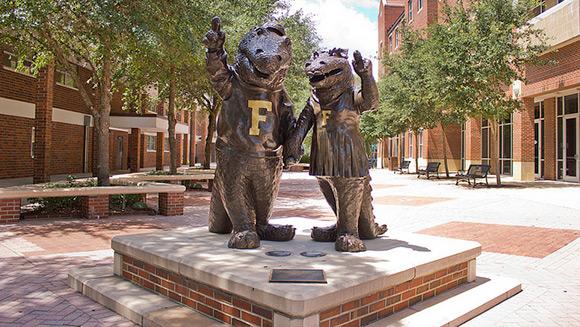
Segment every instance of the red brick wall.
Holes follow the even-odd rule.
[[[82,173],[83,169],[84,153],[83,154],[84,144],[84,126],[67,124],[58,122],[52,122],[52,142],[50,156],[50,174],[69,174]],[[92,161],[92,142],[89,142],[89,166]],[[89,135],[89,140],[92,140],[92,131]]]
[[[126,170],[128,169],[128,155],[129,143],[128,145],[129,134],[125,132],[112,130],[109,134],[109,138],[110,142],[109,149],[110,156],[109,157],[110,163],[110,167],[111,171]],[[117,146],[117,139],[118,137],[122,138],[123,142],[123,151],[121,161],[121,165],[119,168],[117,165],[117,161],[119,156]]]
[[[482,147],[481,136],[482,136],[481,129],[481,119],[475,119],[471,118],[466,122],[465,137],[465,160],[481,160],[482,151]]]
[[[461,129],[460,125],[454,125],[445,127],[446,140],[447,144],[446,148],[447,154],[448,159],[460,159],[461,155]],[[428,130],[429,135],[428,142],[428,147],[427,151],[429,159],[442,159],[444,154],[443,153],[443,146],[441,136],[442,131],[440,127],[438,127]]]
[[[54,85],[54,100],[53,104],[55,108],[63,109],[86,114],[90,114],[90,113],[83,100],[78,90],[72,88],[58,85],[55,80]],[[87,69],[79,68],[79,73],[82,80],[85,81],[90,78],[90,73]]]
[[[523,95],[529,97],[551,92],[556,90],[568,88],[580,85],[580,50],[580,40],[547,54],[542,58],[544,59],[557,62],[555,65],[551,64],[539,66],[529,66],[526,71],[527,84],[523,88]]]
[[[544,99],[544,159],[545,157],[544,166],[545,164],[544,179],[555,180],[557,176],[556,153],[556,107],[555,98]]]
[[[513,113],[513,161],[530,162],[534,162],[534,103],[533,98],[523,98],[524,108],[520,111]]]
[[[412,0],[413,14],[413,19],[409,22],[409,26],[417,30],[426,28],[430,24],[436,21],[438,16],[438,0],[423,0],[423,6],[422,10],[418,12],[418,0]],[[405,1],[405,18],[408,22],[409,14],[408,16],[409,10],[407,1]]]
[[[142,135],[142,139],[143,149],[141,161],[142,161],[142,168],[146,168],[155,167],[156,163],[156,152],[151,152],[147,151],[147,143],[145,135]]]
[[[34,77],[11,71],[6,69],[0,64],[0,97],[32,103],[35,103],[36,95],[36,80]],[[1,58],[3,63],[3,52],[0,52]]]
[[[0,178],[19,178],[32,176],[33,172],[33,160],[31,157],[31,146],[32,128],[35,124],[33,119],[3,115],[0,115]]]

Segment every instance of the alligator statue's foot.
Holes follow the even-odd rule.
[[[314,227],[312,228],[311,237],[314,241],[321,242],[332,242],[336,241],[337,235],[337,230],[336,225],[337,224],[326,227]]]
[[[349,234],[344,234],[346,235],[341,235],[336,239],[335,244],[335,250],[341,252],[361,252],[366,251],[366,247],[363,241],[357,237]]]
[[[363,233],[363,232],[359,230],[361,240],[362,239],[367,240],[374,239],[385,233],[388,229],[387,225],[383,224],[384,225],[380,225],[376,223],[374,223],[374,227],[373,227],[371,232],[369,233]]]
[[[249,230],[248,231],[234,232],[228,243],[228,248],[245,249],[252,249],[260,247],[260,239],[257,233],[253,231]]]
[[[377,223],[375,223],[376,238],[377,237],[381,235],[382,235],[387,232],[388,228],[388,226],[386,224],[380,225]]]
[[[284,225],[269,224],[265,225],[257,225],[257,233],[261,240],[274,241],[289,241],[294,238],[296,229],[291,225]]]

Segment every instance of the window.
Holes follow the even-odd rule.
[[[3,54],[3,60],[2,65],[3,63],[4,68],[21,73],[28,75],[32,75],[31,70],[32,65],[32,61],[28,60],[24,60],[23,62],[19,62],[19,58],[15,55],[11,53],[5,51]]]
[[[420,11],[423,7],[423,0],[418,0],[418,11]]]
[[[482,164],[486,164],[489,165],[491,160],[490,159],[490,128],[489,121],[486,119],[482,119],[482,152]]]
[[[61,69],[57,68],[55,72],[55,79],[57,84],[59,85],[77,89],[77,87],[76,82],[71,74]]]
[[[395,29],[395,48],[396,50],[399,46],[400,38],[400,34],[398,29],[399,28]]]
[[[466,161],[465,157],[466,149],[465,150],[466,144],[466,138],[465,140],[466,134],[466,123],[462,123],[464,124],[461,124],[461,137],[460,152],[461,170],[465,172],[466,166]]]
[[[423,130],[420,130],[418,134],[418,158],[423,158]]]
[[[508,119],[503,121],[499,123],[500,145],[500,154],[499,158],[500,162],[500,173],[504,175],[512,175],[512,132],[513,130],[512,125],[512,121],[511,117]]]
[[[156,150],[156,136],[146,135],[146,141],[147,151],[151,152],[155,152]]]
[[[389,33],[388,40],[388,48],[390,54],[393,50],[393,33],[391,33],[390,35]]]
[[[544,12],[546,10],[546,6],[545,1],[540,1],[538,5],[533,9],[532,10],[532,16],[537,16]]]
[[[500,163],[499,173],[505,175],[512,175],[512,130],[513,132],[511,116],[509,119],[503,121],[498,124],[499,134],[499,165]],[[491,136],[491,127],[490,122],[486,119],[482,119],[482,163],[489,165],[491,164],[491,147],[493,143]]]
[[[413,146],[413,136],[412,132],[408,132],[408,141],[409,157],[414,157]]]
[[[34,147],[35,149],[35,127],[32,127],[31,136],[31,146],[30,150],[31,158],[35,159]]]
[[[169,152],[170,150],[169,138],[167,137],[168,138],[164,138],[164,152]]]
[[[579,96],[577,93],[561,97],[558,97],[556,101],[557,107],[556,131],[557,135],[557,179],[563,179],[567,176],[577,176],[577,160],[578,156],[577,147],[577,126],[579,107]]]
[[[409,22],[413,20],[413,3],[412,1],[414,0],[408,0],[408,18]]]
[[[544,145],[544,102],[538,102],[534,104],[534,172],[536,176],[543,179],[545,170]]]

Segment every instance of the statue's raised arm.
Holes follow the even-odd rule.
[[[206,69],[209,75],[210,80],[215,90],[223,99],[227,99],[231,95],[232,85],[231,81],[232,73],[227,64],[227,54],[224,48],[226,34],[221,29],[221,19],[218,17],[213,17],[211,24],[211,29],[207,32],[203,41],[207,49],[206,58]]]
[[[361,90],[358,91],[355,96],[355,105],[359,110],[359,112],[371,111],[378,108],[379,92],[374,78],[372,72],[372,62],[368,59],[363,58],[358,50],[353,53],[354,59],[352,65],[356,74],[361,78]]]

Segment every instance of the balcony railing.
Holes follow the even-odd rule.
[[[530,21],[534,26],[535,28],[542,29],[546,35],[548,46],[553,47],[560,45],[570,40],[580,36],[580,0],[565,0],[560,3],[547,9]]]

